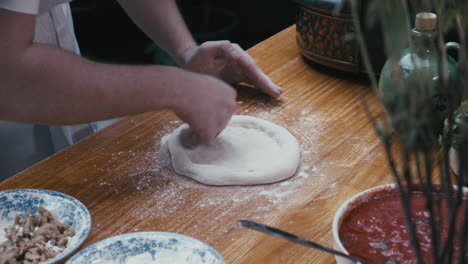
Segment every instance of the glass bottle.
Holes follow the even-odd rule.
[[[443,58],[445,62],[441,63],[442,59],[438,41],[437,16],[432,13],[419,13],[416,15],[415,26],[411,32],[410,46],[401,52],[400,56],[390,57],[385,63],[380,75],[378,95],[383,102],[388,117],[393,128],[397,135],[414,143],[426,143],[430,140],[436,143],[438,136],[442,131],[445,119],[449,110],[447,106],[451,105],[453,109],[457,106],[453,99],[457,99],[456,85],[457,63],[453,58],[447,55]],[[455,42],[447,42],[443,47],[446,51],[453,49],[459,51],[460,45]]]

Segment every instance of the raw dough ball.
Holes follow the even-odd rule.
[[[223,132],[210,144],[197,146],[193,149],[187,149],[182,146],[179,137],[180,132],[189,125],[185,124],[174,130],[167,140],[167,146],[169,150],[174,170],[179,174],[187,176],[208,185],[247,185],[271,183],[288,178],[294,175],[299,164],[300,158],[299,146],[297,140],[284,128],[268,121],[253,117],[237,115],[233,117]]]

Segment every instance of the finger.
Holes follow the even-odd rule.
[[[267,75],[262,71],[251,57],[244,51],[242,49],[238,44],[232,44],[232,45],[239,57],[238,58],[239,67],[242,68],[246,78],[252,82],[256,86],[263,91],[273,97],[278,97],[282,94],[282,90],[279,86],[275,85]]]
[[[218,120],[218,130],[215,137],[219,136],[219,134],[221,134],[227,126],[229,123],[231,119],[232,115],[229,115],[229,118],[224,118],[220,120]]]
[[[200,143],[200,139],[197,133],[190,127],[189,127],[182,130],[179,135],[179,139],[181,143],[181,145],[185,148],[192,149],[199,145]]]
[[[230,120],[231,116],[232,116],[232,112],[227,113],[225,112],[215,117],[207,123],[206,122],[205,127],[201,128],[193,128],[193,132],[192,135],[184,135],[186,136],[191,138],[184,138],[186,145],[190,146],[194,146],[199,145],[208,144],[214,140],[225,128]]]
[[[262,71],[251,57],[244,51],[242,49],[238,44],[232,44],[236,49],[240,55],[238,61],[239,65],[243,70],[246,78],[253,84],[266,93],[273,97],[279,97],[282,93],[282,89],[273,83],[269,77]]]
[[[231,94],[226,97],[231,99],[226,103],[226,107],[221,111],[223,111],[220,115],[218,119],[216,124],[218,129],[216,133],[214,134],[217,136],[226,128],[230,121],[237,107],[236,97],[238,92],[234,89],[230,89],[229,92]]]
[[[220,131],[216,134],[218,135],[224,130],[230,121],[237,107],[237,103],[234,101],[235,103],[228,108],[226,108],[225,112],[222,118],[219,120],[218,125]]]

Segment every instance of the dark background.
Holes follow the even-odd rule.
[[[245,49],[247,49],[287,27],[295,23],[296,15],[296,5],[290,0],[177,0],[178,5],[193,35],[199,43],[208,40],[226,39],[239,44]],[[76,0],[71,3],[77,37],[83,56],[99,61],[135,64],[157,63],[170,64],[170,59],[154,45],[137,27],[130,19],[115,0]]]

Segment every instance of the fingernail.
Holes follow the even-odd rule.
[[[274,95],[275,93],[276,97],[280,96],[283,92],[283,91],[280,87],[276,86],[274,90]]]

